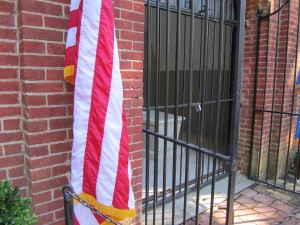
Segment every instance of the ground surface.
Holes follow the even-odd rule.
[[[246,189],[235,196],[234,211],[234,224],[253,225],[261,225],[268,224],[272,225],[278,224],[293,225],[300,224],[300,213],[294,213],[300,210],[300,195],[295,194],[285,191],[262,185],[256,184]],[[213,225],[225,224],[226,210],[226,202],[223,202],[216,206],[213,217],[214,218]],[[198,224],[205,225],[209,224],[209,211],[207,211],[199,216],[198,222],[197,224],[194,218],[186,222],[187,225]],[[293,215],[289,219],[289,215]]]

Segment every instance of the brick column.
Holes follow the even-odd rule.
[[[240,132],[238,154],[238,168],[242,173],[246,174],[248,169],[249,164],[250,144],[253,106],[254,93],[255,69],[256,48],[257,28],[257,11],[259,7],[257,0],[251,0],[247,1],[246,12],[246,27],[245,31],[244,54],[244,62],[242,82],[241,114],[240,125]]]
[[[27,180],[29,191],[29,195],[32,197],[34,210],[37,215],[39,220],[38,224],[64,224],[63,201],[61,190],[62,186],[69,183],[69,175],[70,155],[72,136],[72,87],[64,82],[62,78],[62,69],[64,60],[65,46],[65,38],[68,21],[69,1],[51,0],[53,1],[42,1],[20,0],[18,3],[18,21],[19,39],[21,88],[23,108],[23,130],[25,153],[25,167],[27,174]]]
[[[297,113],[297,104],[296,100],[292,110],[292,103],[295,68],[296,49],[296,37],[298,21],[298,13],[299,1],[291,1],[290,22],[288,26],[288,5],[280,13],[262,21],[258,69],[257,88],[256,92],[257,96],[256,107],[258,109],[271,110]],[[265,113],[257,111],[255,119],[254,132],[252,162],[252,168],[251,175],[256,177],[259,167],[260,179],[266,178],[267,171],[270,178],[274,178],[275,172],[277,170],[277,178],[285,173],[286,161],[289,148],[291,153],[296,121],[296,116],[292,121],[290,115],[273,114],[273,118],[271,118],[272,113]],[[252,115],[253,111],[254,87],[256,51],[257,25],[257,17],[258,1],[247,1],[247,25],[245,37],[245,56],[243,80],[241,120],[238,157],[239,161],[238,166],[239,170],[246,173],[250,162],[249,157],[250,152]],[[279,6],[277,1],[260,1],[264,9],[264,14],[268,12],[269,3],[271,12],[275,11]],[[276,81],[274,87],[274,74],[276,74]],[[288,39],[288,50],[286,47]],[[274,95],[274,103],[272,100]]]
[[[21,187],[21,194],[26,195],[27,188],[24,168],[24,158],[23,154],[24,152],[22,136],[22,125],[21,106],[22,104],[21,100],[19,78],[20,80],[19,69],[19,55],[17,36],[18,38],[16,13],[17,7],[17,1],[10,1],[0,0],[0,180],[8,179],[13,182],[13,186],[17,185]]]

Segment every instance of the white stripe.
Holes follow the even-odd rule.
[[[71,0],[70,7],[70,11],[77,10],[79,7],[80,1],[82,0]]]
[[[99,202],[105,205],[110,206],[112,205],[113,198],[118,166],[119,153],[120,147],[120,140],[122,132],[122,114],[123,92],[121,76],[120,72],[118,50],[116,39],[114,36],[114,48],[113,63],[111,85],[110,93],[106,117],[105,122],[102,149],[100,160],[99,171],[97,182],[96,195]]]
[[[77,45],[76,44],[76,39],[77,27],[73,27],[69,29],[67,35],[66,48],[73,46]]]
[[[90,114],[91,98],[96,54],[100,19],[101,1],[89,0],[84,0],[81,24],[81,30],[79,48],[76,78],[74,96],[74,119],[73,130],[74,134],[72,154],[71,171],[71,183],[76,193],[82,193],[83,173],[83,168],[85,151],[87,135],[89,114]]]
[[[131,185],[132,172],[131,168],[130,157],[128,163],[128,167],[129,183],[129,194],[128,207],[131,209],[135,208],[135,203],[134,196]]]
[[[99,225],[99,224],[95,217],[91,211],[91,210],[85,207],[81,204],[74,204],[74,214],[75,214],[77,219],[80,224],[81,225]]]

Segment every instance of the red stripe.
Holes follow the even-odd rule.
[[[100,25],[97,50],[96,55],[96,60],[92,93],[91,105],[87,137],[87,141],[84,160],[83,189],[84,192],[93,196],[96,197],[96,185],[100,161],[100,157],[104,131],[104,126],[108,104],[111,84],[113,57],[114,29],[112,2],[111,0],[103,0],[102,3],[100,18]]]
[[[74,225],[80,225],[80,224],[75,214],[74,215]]]
[[[71,10],[69,17],[69,21],[68,28],[76,27],[78,25],[79,21],[79,10],[77,9],[72,11]]]
[[[124,109],[123,107],[122,114],[122,122],[123,120],[122,128],[122,132],[120,142],[120,147],[119,160],[117,174],[114,192],[113,201],[113,206],[120,209],[128,209],[129,191],[130,193],[129,186],[128,164],[129,156],[129,147],[128,132],[126,122],[126,114]]]
[[[76,59],[79,57],[76,57],[77,53],[78,53],[76,44],[75,46],[71,46],[66,49],[65,58],[64,66],[67,67],[65,66],[75,65],[76,63]]]

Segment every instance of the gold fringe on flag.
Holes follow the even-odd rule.
[[[112,219],[118,222],[126,219],[133,218],[136,216],[136,212],[135,209],[118,209],[110,206],[106,206],[102,204],[99,203],[94,197],[90,195],[85,193],[82,193],[78,195],[78,196],[89,204],[93,206],[95,208],[100,212],[111,217],[112,217]],[[80,204],[78,201],[74,200],[74,204]]]

